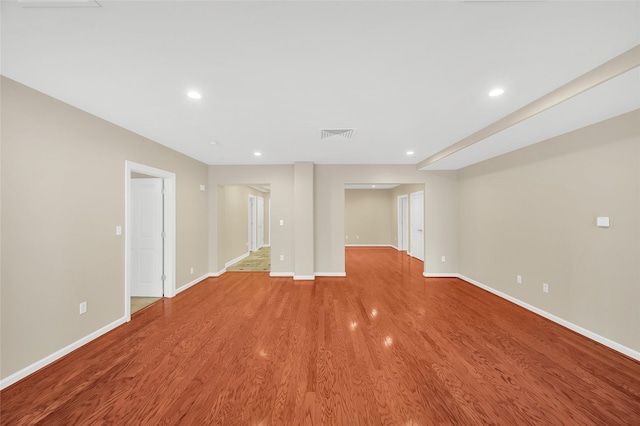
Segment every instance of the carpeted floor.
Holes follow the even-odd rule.
[[[243,272],[252,271],[270,271],[270,247],[263,247],[256,252],[252,252],[250,255],[239,262],[230,266],[225,269],[228,271],[245,271]]]

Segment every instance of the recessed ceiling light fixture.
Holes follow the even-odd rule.
[[[210,144],[214,146],[220,145],[219,144],[219,142],[217,141],[211,141]]]
[[[202,99],[202,94],[196,91],[192,90],[188,92],[187,91],[187,96],[192,99],[196,99],[197,100]]]
[[[263,154],[260,152],[254,152],[254,156],[259,157]]]
[[[412,156],[414,155],[414,151],[407,151],[406,154],[408,156]]]
[[[500,88],[496,88],[489,92],[489,96],[494,97],[502,95],[504,93],[504,89]]]

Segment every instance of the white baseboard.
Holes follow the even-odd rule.
[[[197,284],[206,279],[210,277],[211,274],[206,274],[194,280],[175,290],[175,294],[177,294],[191,287],[196,284]]]
[[[513,297],[465,276],[458,274],[458,278],[511,302],[539,315],[575,332],[595,341],[632,358],[640,361],[640,352],[632,349],[570,322]]]
[[[72,343],[69,345],[24,368],[0,381],[0,390],[5,388],[32,374],[84,345],[123,324],[127,322],[126,316],[121,318]]]
[[[346,272],[315,272],[314,276],[315,275],[317,277],[346,277]]]
[[[430,277],[437,278],[439,277],[444,278],[461,278],[461,276],[457,273],[433,273],[423,272],[423,276],[426,277]]]
[[[243,254],[234,259],[231,260],[225,263],[225,268],[230,266],[242,260],[250,255],[250,252],[247,252]]]
[[[345,244],[345,247],[386,247],[395,248],[395,247],[389,244]]]
[[[270,272],[270,277],[293,277],[295,273],[291,272]]]
[[[315,275],[294,275],[293,278],[294,281],[306,281],[315,280]]]
[[[226,273],[226,268],[223,268],[223,269],[217,272],[210,273],[209,272],[208,277],[214,277],[212,278],[218,277],[225,273]]]

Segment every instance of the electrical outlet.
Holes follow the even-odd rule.
[[[446,262],[446,257],[445,256],[441,256],[441,262]]]
[[[81,302],[79,306],[79,313],[82,314],[86,313],[87,309],[87,302]]]
[[[194,272],[194,267],[191,267],[190,269],[190,273],[193,274]]]
[[[280,261],[284,261],[284,255],[280,255]]]
[[[358,236],[357,234],[356,239],[359,239],[359,235]]]
[[[347,234],[346,237],[347,241],[349,238],[349,236]]]
[[[549,285],[547,283],[543,283],[543,292],[545,293],[549,293]]]
[[[522,284],[522,279],[521,275],[517,275],[517,282],[518,284]]]

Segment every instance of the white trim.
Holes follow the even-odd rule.
[[[264,244],[263,247],[270,247],[270,244]]]
[[[346,272],[315,272],[315,276],[318,277],[346,277]]]
[[[217,272],[209,273],[208,276],[209,277],[215,278],[220,276],[226,273],[226,268],[223,268],[223,269]]]
[[[408,243],[409,239],[409,194],[402,194],[397,197],[397,240],[398,246],[402,238],[402,243],[403,249],[397,248],[398,251],[409,251],[409,245]],[[404,215],[402,215],[402,211],[404,211]]]
[[[0,380],[0,390],[5,388],[32,374],[84,345],[121,325],[126,323],[129,320],[125,315],[117,320],[105,326],[59,350],[5,378],[5,379]]]
[[[461,276],[457,273],[433,273],[423,272],[423,276],[426,277],[439,278],[437,277],[446,278],[461,278]]]
[[[315,275],[294,275],[293,278],[294,281],[304,281],[315,280]]]
[[[250,252],[247,252],[243,254],[234,259],[231,260],[225,263],[225,269],[230,266],[242,260],[250,255]]]
[[[129,228],[131,221],[131,208],[130,204],[131,188],[131,173],[136,172],[163,179],[164,185],[164,230],[165,234],[164,255],[164,272],[165,278],[163,290],[163,296],[169,298],[175,296],[176,288],[176,174],[167,171],[125,160],[125,225],[123,234],[125,239],[124,298],[125,317],[127,322],[131,320],[130,303],[130,280],[129,273],[131,260],[130,255],[131,247]]]
[[[396,248],[392,245],[388,244],[345,244],[345,247],[387,247]]]
[[[248,197],[248,241],[247,245],[250,251],[258,251],[257,238],[257,197],[250,194]]]
[[[176,289],[176,294],[177,294],[205,280],[209,278],[210,274],[206,274],[188,283],[187,284]]]
[[[294,272],[270,272],[270,277],[292,277],[294,276]]]
[[[511,302],[552,321],[573,331],[608,347],[625,355],[640,361],[640,352],[634,350],[579,326],[529,304],[474,280],[465,276],[458,274],[459,278],[469,283],[485,290],[493,294]]]

